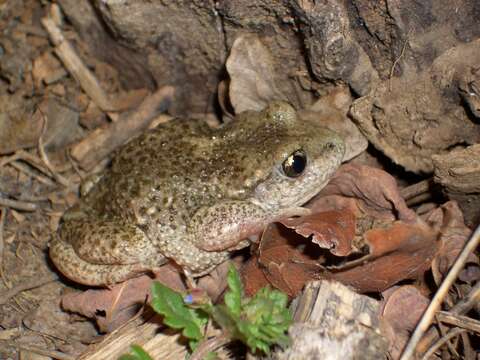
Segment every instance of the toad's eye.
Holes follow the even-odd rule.
[[[307,156],[304,151],[300,149],[295,151],[290,155],[286,158],[282,165],[283,170],[286,176],[291,177],[296,177],[302,174],[306,167],[307,163]]]

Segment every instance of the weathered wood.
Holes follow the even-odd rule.
[[[311,359],[381,359],[386,357],[386,341],[382,336],[379,329],[379,319],[378,315],[379,305],[377,301],[364,295],[359,295],[340,283],[332,281],[319,281],[308,284],[302,294],[292,305],[295,324],[288,330],[292,340],[292,345],[284,351],[275,355],[276,360]]]

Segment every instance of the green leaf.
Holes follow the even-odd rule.
[[[292,317],[287,307],[288,297],[282,292],[268,288],[261,288],[254,297],[244,301],[241,314],[241,320],[236,323],[237,328],[235,334],[238,338],[249,346],[254,353],[257,349],[267,354],[272,345],[277,344],[284,346],[288,344],[289,338],[285,333],[292,322]]]
[[[235,267],[231,265],[228,272],[227,278],[227,282],[229,287],[229,292],[228,290],[224,297],[224,301],[228,309],[234,317],[239,317],[241,313],[242,298],[243,294],[243,289],[239,274]]]
[[[132,354],[125,354],[120,357],[119,360],[153,360],[149,354],[140,346],[135,344],[131,345],[130,350]]]
[[[206,323],[206,319],[201,311],[187,307],[184,302],[183,297],[178,293],[165,286],[158,282],[154,282],[152,286],[152,308],[158,313],[164,316],[164,323],[172,328],[182,330],[182,335],[196,343],[203,338],[201,327]]]

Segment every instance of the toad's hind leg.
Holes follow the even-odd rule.
[[[112,265],[92,264],[80,258],[69,243],[56,239],[50,244],[50,256],[57,269],[68,278],[78,283],[94,286],[104,286],[109,285],[126,280],[148,270],[144,268],[141,264],[117,265]]]
[[[107,285],[122,281],[157,267],[165,262],[165,258],[157,252],[150,240],[142,231],[133,225],[87,219],[69,220],[62,227],[50,245],[50,256],[54,264],[65,276],[77,282],[88,285]]]

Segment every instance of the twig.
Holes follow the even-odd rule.
[[[7,212],[7,208],[4,207],[0,208],[1,213],[0,216],[0,274],[3,279],[3,270],[4,250],[5,246],[4,237],[4,229],[6,218]]]
[[[472,347],[468,332],[467,332],[460,334],[463,345],[463,358],[466,360],[475,360],[477,359],[476,352]],[[458,360],[462,357],[459,355],[454,355]]]
[[[432,177],[421,181],[412,185],[406,187],[400,190],[400,194],[405,200],[408,207],[419,204],[429,200],[432,198],[432,193],[429,191],[434,183]]]
[[[0,168],[8,164],[17,162],[18,159],[24,161],[44,174],[49,176],[48,170],[43,165],[41,160],[35,156],[23,150],[18,150],[12,155],[8,157],[4,158],[0,162]]]
[[[33,178],[38,180],[39,182],[43,184],[51,187],[55,187],[56,183],[49,178],[49,177],[36,173],[29,168],[26,164],[22,164],[22,163],[18,161],[14,161],[9,164],[9,165]]]
[[[430,359],[433,354],[445,343],[451,339],[467,331],[464,329],[459,328],[455,328],[451,330],[444,336],[437,341],[436,341],[434,345],[426,352],[422,358],[422,360],[426,360]]]
[[[45,133],[47,126],[47,118],[42,111],[38,109],[41,115],[42,123],[42,129],[40,135],[38,139],[38,150],[41,158],[44,164],[58,183],[62,185],[67,188],[71,188],[73,186],[68,179],[59,174],[49,160],[47,154],[45,153],[43,141],[43,137]]]
[[[19,293],[24,291],[29,290],[40,287],[46,284],[54,281],[58,279],[58,276],[55,274],[50,274],[39,277],[35,277],[31,279],[27,279],[27,280],[3,293],[0,293],[0,305],[4,304]]]
[[[395,60],[392,65],[389,76],[389,91],[391,91],[392,90],[391,85],[391,80],[393,76],[394,71],[396,66],[400,60],[404,55],[409,39],[410,34],[412,30],[412,28],[411,27],[407,33],[406,38],[402,47],[401,53],[400,54]]]
[[[437,315],[438,320],[448,324],[457,326],[473,332],[480,333],[480,321],[465,316],[453,314],[449,312],[439,311]]]
[[[0,207],[6,207],[24,211],[34,211],[37,209],[37,205],[29,202],[16,200],[8,199],[0,197]]]
[[[214,351],[227,344],[232,340],[228,333],[224,332],[221,335],[213,337],[212,339],[206,340],[200,343],[196,349],[191,356],[189,360],[200,360],[204,359],[207,354]]]
[[[440,307],[451,286],[464,266],[469,256],[476,248],[480,242],[480,225],[479,225],[466,244],[461,252],[434,296],[425,312],[417,325],[415,330],[399,360],[407,360],[412,358],[415,352],[416,347],[424,334],[428,329],[431,324],[436,312]]]
[[[441,336],[440,337],[440,338],[445,337],[450,329],[444,324],[438,320],[438,312],[435,316],[435,319]],[[455,348],[450,341],[447,341],[446,344],[447,347],[453,356],[458,356],[458,353]]]
[[[110,99],[101,87],[93,73],[87,67],[80,58],[68,40],[63,35],[51,17],[44,17],[40,21],[48,33],[51,41],[55,47],[55,52],[71,75],[77,80],[82,88],[85,92],[99,108],[106,112],[112,111],[114,112],[126,110],[137,105],[148,93],[145,89],[135,90],[115,99]]]

